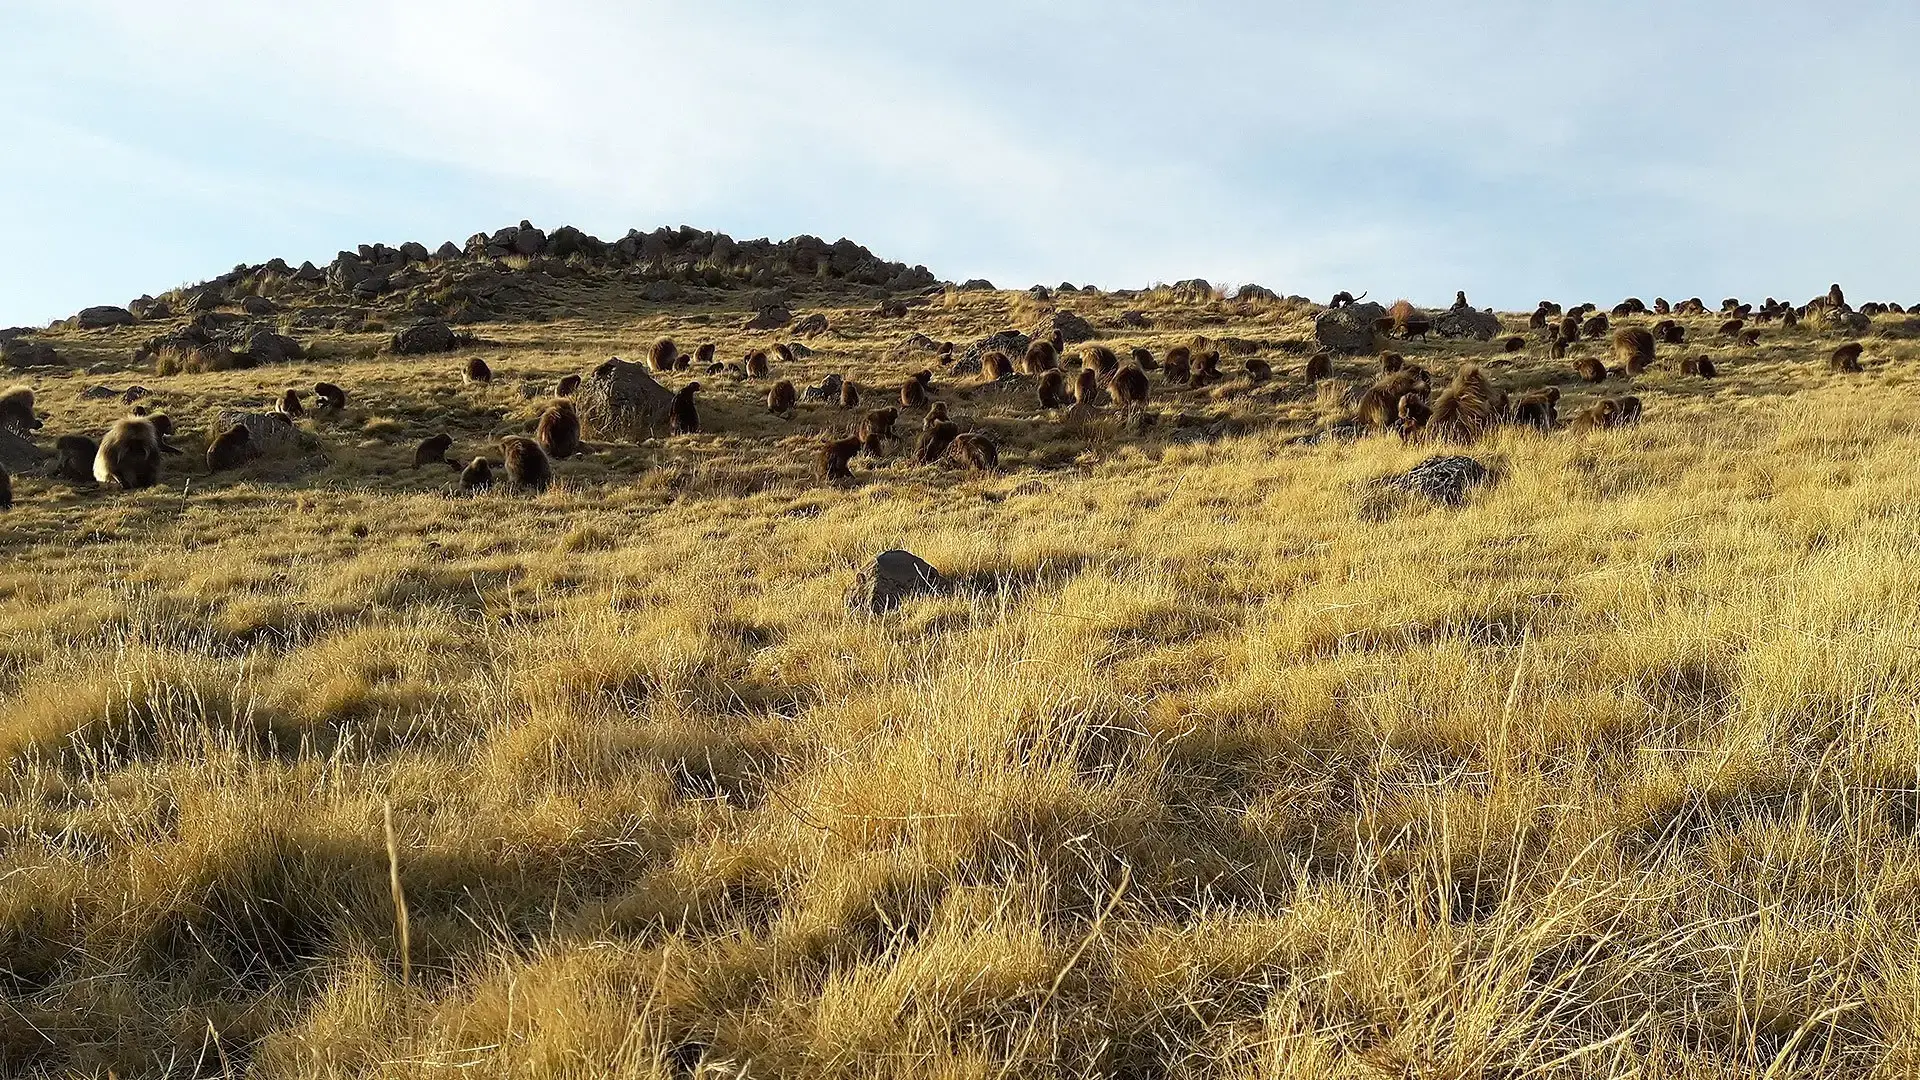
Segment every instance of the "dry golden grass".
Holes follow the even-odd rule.
[[[1876,339],[1862,375],[1830,375],[1816,331],[1771,332],[1756,350],[1711,345],[1721,380],[1681,378],[1674,347],[1632,389],[1648,403],[1644,425],[1586,436],[1503,431],[1472,449],[1504,474],[1458,510],[1410,505],[1363,516],[1366,481],[1433,452],[1384,438],[1306,446],[1290,440],[1339,413],[1339,385],[1302,388],[1300,354],[1262,346],[1279,377],[1156,397],[1157,427],[1067,434],[1020,389],[935,377],[956,419],[1000,438],[1006,472],[989,478],[862,460],[848,489],[812,482],[808,447],[853,421],[829,404],[768,416],[763,385],[702,375],[704,435],[591,449],[543,496],[451,497],[451,472],[408,470],[413,440],[446,428],[462,461],[531,424],[554,380],[667,335],[732,359],[773,337],[735,333],[738,309],[639,316],[584,301],[579,317],[482,328],[493,386],[461,385],[463,355],[402,361],[374,354],[375,334],[321,340],[308,364],[197,375],[77,374],[33,379],[52,433],[102,428],[119,406],[80,397],[91,383],[148,384],[198,449],[214,408],[329,378],[355,395],[344,416],[306,421],[331,454],[318,472],[265,465],[138,493],[82,492],[24,476],[0,546],[0,1073],[105,1076],[868,1076],[1463,1077],[1912,1075],[1920,1059],[1920,472],[1920,345]],[[962,343],[1048,308],[1018,293],[954,293],[900,321],[839,309],[794,382],[841,370],[883,388],[931,360],[886,355],[911,330]],[[1300,341],[1308,313],[1284,302],[1185,304],[1066,296],[1119,350],[1208,337]],[[921,553],[962,586],[879,619],[847,614],[841,598],[860,565],[890,545]],[[1472,357],[1509,391],[1558,382],[1568,417],[1594,397],[1564,362],[1439,341],[1397,347],[1442,375]],[[83,362],[125,355],[129,331],[59,341]],[[1187,445],[1175,434],[1221,424],[1238,435]],[[1362,383],[1372,362],[1341,361],[1334,382]],[[1149,312],[1149,329],[1118,329],[1123,305]]]

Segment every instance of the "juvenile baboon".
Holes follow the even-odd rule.
[[[1256,357],[1251,357],[1246,360],[1243,366],[1245,373],[1252,384],[1257,385],[1263,384],[1270,380],[1272,375],[1271,365],[1263,359]]]
[[[1572,431],[1576,433],[1584,433],[1613,426],[1618,416],[1618,407],[1613,400],[1601,400],[1580,413],[1570,425]]]
[[[246,425],[237,423],[212,441],[207,450],[207,472],[211,474],[237,467],[244,463],[251,454],[251,435]]]
[[[1851,342],[1835,348],[1830,358],[1830,369],[1837,372],[1859,372],[1863,370],[1859,360],[1865,348],[1861,342]]]
[[[695,356],[696,362],[703,366],[708,365],[714,362],[717,349],[714,343],[709,342],[703,344],[696,349]]]
[[[1549,357],[1556,360],[1563,359],[1568,355],[1569,343],[1560,338],[1556,335],[1552,340],[1549,347]]]
[[[700,432],[700,424],[694,398],[695,393],[701,389],[701,384],[696,381],[687,384],[676,393],[671,412],[670,427],[672,432],[678,434],[692,434]]]
[[[1653,306],[1653,310],[1655,314],[1664,316],[1671,313],[1671,307],[1668,301],[1662,297],[1656,297]]]
[[[1616,331],[1612,339],[1614,359],[1624,365],[1630,375],[1642,374],[1654,361],[1656,344],[1653,334],[1647,329],[1640,327],[1627,327]]]
[[[1103,379],[1109,377],[1118,369],[1119,361],[1116,353],[1109,347],[1102,345],[1091,345],[1082,352],[1083,366],[1089,366]]]
[[[1063,373],[1056,369],[1047,371],[1041,375],[1037,383],[1037,392],[1041,409],[1051,409],[1068,405],[1065,394]]]
[[[491,376],[490,368],[481,357],[472,357],[466,363],[464,376],[466,382],[476,384],[490,384]]]
[[[1409,394],[1424,396],[1430,389],[1430,382],[1425,372],[1409,369],[1402,369],[1381,375],[1362,396],[1356,410],[1356,419],[1367,426],[1383,431],[1394,425],[1399,417],[1399,401]]]
[[[1075,401],[1080,402],[1095,403],[1098,395],[1098,377],[1092,369],[1082,368],[1076,379]]]
[[[1321,379],[1332,377],[1332,357],[1330,353],[1316,352],[1307,358],[1304,370],[1304,380],[1307,385],[1311,386]],[[1383,371],[1390,372],[1399,370],[1404,360],[1397,354],[1389,353],[1383,355]],[[1390,360],[1393,366],[1386,366]]]
[[[1158,369],[1159,366],[1150,349],[1142,347],[1135,347],[1131,352],[1131,358],[1135,366],[1139,367],[1143,371],[1150,372]]]
[[[1685,327],[1671,319],[1665,319],[1655,324],[1652,331],[1657,341],[1667,344],[1683,344],[1685,339]]]
[[[1741,332],[1737,342],[1744,347],[1756,347],[1763,331],[1757,329],[1749,329]]]
[[[1222,376],[1218,369],[1220,355],[1218,351],[1211,348],[1195,355],[1188,383],[1190,387],[1202,387],[1221,380]]]
[[[1744,322],[1738,318],[1724,321],[1719,328],[1718,333],[1721,337],[1737,338],[1744,326]]]
[[[946,452],[949,446],[960,433],[957,425],[945,419],[934,420],[930,418],[915,447],[914,458],[917,463],[925,465],[937,462]]]
[[[116,422],[101,440],[94,461],[93,471],[95,480],[103,484],[111,480],[124,489],[131,490],[153,486],[158,482],[161,450],[161,439],[152,420],[144,417],[127,417]]]
[[[78,485],[90,485],[96,482],[92,470],[99,446],[93,439],[80,435],[64,435],[57,438],[55,444],[55,461],[49,472],[54,476]]]
[[[1604,365],[1599,359],[1592,357],[1581,357],[1575,363],[1575,371],[1582,380],[1591,383],[1603,382],[1607,376],[1607,371]]]
[[[864,444],[860,437],[850,437],[828,442],[819,449],[817,456],[817,470],[821,479],[831,483],[853,479],[849,464],[851,459],[860,452]]]
[[[1717,370],[1711,358],[1703,354],[1696,357],[1682,358],[1681,369],[1683,374],[1694,375],[1704,378],[1712,378],[1716,376]]]
[[[981,366],[982,374],[986,379],[996,381],[1004,379],[1011,375],[1013,370],[1011,361],[1004,353],[997,351],[991,351],[984,354],[981,358]]]
[[[1642,402],[1637,396],[1627,395],[1615,400],[1615,424],[1621,426],[1637,424],[1641,418],[1642,412]]]
[[[648,356],[650,370],[656,373],[672,372],[679,352],[674,342],[669,338],[664,337],[659,339],[651,346]]]
[[[1058,353],[1050,342],[1043,340],[1037,340],[1028,347],[1023,359],[1023,368],[1025,375],[1038,376],[1047,371],[1058,368]]]
[[[1781,314],[1781,320],[1783,328],[1790,329],[1797,327],[1800,317],[1796,310],[1792,308],[1785,308]]]
[[[35,394],[31,387],[24,385],[15,385],[0,394],[0,430],[12,430],[23,434],[43,427],[43,422],[35,412]]]
[[[748,377],[758,378],[768,376],[770,369],[769,357],[766,351],[757,349],[749,352],[745,358],[745,367]]]
[[[847,409],[853,409],[859,405],[860,397],[857,387],[851,379],[843,378],[840,389],[839,401],[842,408]]]
[[[555,459],[565,459],[581,452],[581,423],[574,404],[571,400],[562,399],[553,403],[541,414],[536,429],[536,438],[548,455]]]
[[[329,382],[321,382],[315,384],[314,393],[319,407],[336,412],[345,409],[349,397],[345,390],[338,386]]]
[[[13,505],[13,491],[11,479],[4,467],[0,467],[0,510],[10,510]]]
[[[797,362],[795,354],[789,344],[783,342],[773,345],[773,357],[778,360],[784,365],[791,366]],[[951,343],[947,343],[947,352],[951,353]]]
[[[860,438],[863,448],[872,456],[876,458],[880,457],[882,440],[898,440],[893,428],[898,418],[898,409],[888,408],[869,412],[863,420],[860,432]]]
[[[1170,384],[1184,384],[1189,381],[1191,373],[1191,349],[1185,345],[1177,345],[1167,351],[1164,368],[1166,382]]]
[[[1392,425],[1399,433],[1404,441],[1425,428],[1431,420],[1433,412],[1425,397],[1417,393],[1409,393],[1401,396],[1396,405],[1396,419]]]
[[[768,412],[790,419],[794,414],[798,397],[797,392],[792,382],[788,380],[781,380],[774,385],[769,392],[767,400]]]
[[[1534,427],[1543,431],[1550,431],[1558,425],[1557,408],[1560,392],[1557,387],[1547,387],[1521,396],[1515,403],[1513,409],[1513,419],[1516,424]]]
[[[506,436],[501,441],[506,472],[516,487],[544,493],[551,481],[551,468],[547,455],[538,442],[522,436]]]
[[[1363,299],[1367,295],[1364,291],[1358,298],[1349,292],[1343,290],[1335,294],[1328,306],[1332,308],[1339,308],[1357,303],[1359,299]]]
[[[1502,345],[1505,353],[1512,354],[1523,352],[1526,346],[1526,338],[1516,335],[1507,337]]]
[[[442,464],[459,468],[445,457],[453,442],[450,434],[443,432],[422,440],[416,448],[412,461],[412,467],[416,468],[429,464]]]
[[[1063,330],[1055,327],[1047,340],[1052,349],[1056,360],[1060,357],[1065,355]]]
[[[994,472],[998,470],[998,460],[997,445],[987,436],[976,431],[954,436],[945,454],[947,458],[963,466],[970,471],[983,472]]]
[[[1608,317],[1602,314],[1596,314],[1585,321],[1581,328],[1583,336],[1590,339],[1598,339],[1603,337],[1608,333],[1610,326]]]
[[[556,388],[556,397],[571,397],[578,389],[582,380],[579,374],[569,374],[560,380]]]
[[[492,484],[492,463],[484,457],[477,457],[461,471],[461,485],[463,490],[471,491],[489,489]]]
[[[279,410],[291,418],[297,418],[303,415],[304,410],[300,394],[297,390],[288,387],[283,394],[280,403]]]
[[[1381,374],[1390,374],[1402,370],[1405,365],[1405,359],[1402,355],[1395,352],[1384,352],[1379,356]],[[1330,373],[1330,357],[1327,371]],[[1312,362],[1310,357],[1309,365],[1311,369]]]
[[[674,368],[676,372],[682,372],[691,370],[693,363],[693,357],[683,354],[676,359]]]
[[[1144,407],[1149,400],[1150,386],[1147,376],[1137,368],[1130,366],[1117,369],[1108,383],[1109,392],[1123,414],[1130,414],[1134,409]]]
[[[1491,424],[1494,414],[1494,391],[1477,364],[1467,363],[1460,367],[1451,383],[1432,403],[1432,414],[1427,427],[1439,437],[1465,442],[1477,436]]]

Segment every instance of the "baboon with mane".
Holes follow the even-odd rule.
[[[517,435],[504,437],[501,441],[505,469],[511,481],[518,488],[544,493],[551,481],[551,468],[548,457],[541,445],[532,439]]]
[[[158,483],[162,441],[153,419],[142,417],[126,417],[116,422],[101,440],[95,457],[93,471],[95,480],[100,483],[115,482],[124,490],[134,490],[153,486]]]
[[[0,430],[10,430],[23,434],[43,428],[43,422],[35,411],[35,393],[31,387],[23,384],[10,387],[0,395]]]
[[[548,455],[556,459],[565,459],[581,452],[581,423],[573,401],[564,399],[555,402],[544,411],[539,419],[536,430],[536,438]]]
[[[648,359],[650,369],[656,373],[665,373],[673,371],[679,354],[677,347],[670,338],[662,337],[654,342],[649,350]]]

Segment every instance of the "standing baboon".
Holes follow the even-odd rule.
[[[546,453],[538,442],[522,436],[506,436],[501,441],[505,468],[510,479],[517,488],[528,489],[538,492],[545,492],[551,481],[551,467]]]
[[[560,380],[556,388],[556,397],[571,397],[577,390],[582,380],[580,374],[569,374]]]
[[[283,393],[280,404],[280,411],[284,413],[290,418],[297,418],[303,415],[304,410],[301,397],[297,390],[289,388]]]
[[[1835,348],[1830,358],[1830,369],[1837,372],[1859,372],[1863,370],[1860,361],[1864,348],[1861,342],[1851,342]]]
[[[998,470],[998,460],[997,445],[987,436],[977,432],[968,432],[954,437],[945,453],[946,457],[971,471],[982,472],[993,472]]]
[[[1838,284],[1833,283],[1827,293],[1827,303],[1832,309],[1844,311],[1847,307],[1843,291]]]
[[[211,474],[240,466],[250,455],[251,434],[245,425],[237,423],[212,441],[207,450],[207,472]]]
[[[769,412],[791,420],[795,412],[797,400],[797,392],[792,382],[788,380],[781,380],[774,385],[768,393],[767,406]]]
[[[94,477],[97,482],[115,481],[122,489],[131,490],[153,486],[158,482],[161,450],[161,440],[152,419],[140,417],[127,417],[116,422],[101,440],[94,462]]]
[[[1744,347],[1756,347],[1762,334],[1760,329],[1749,329],[1741,332],[1737,342]]]
[[[671,409],[670,428],[674,434],[694,434],[701,430],[694,395],[701,388],[701,384],[696,381],[688,383],[677,392]]]
[[[1044,372],[1036,384],[1041,409],[1051,409],[1068,404],[1065,395],[1063,373],[1056,369]]]
[[[329,382],[321,382],[315,384],[314,393],[319,407],[336,412],[344,409],[347,404],[348,396],[345,390],[338,386]]]
[[[669,338],[661,337],[651,346],[648,356],[650,369],[656,373],[664,373],[673,371],[678,355],[676,344]]]
[[[476,457],[461,473],[461,485],[463,490],[469,491],[489,489],[492,484],[492,463],[484,457]]]
[[[1654,362],[1656,345],[1653,334],[1644,327],[1627,327],[1616,331],[1612,339],[1614,359],[1623,364],[1630,375],[1642,374]]]
[[[1050,342],[1043,340],[1037,340],[1030,345],[1023,359],[1023,368],[1026,375],[1038,376],[1047,371],[1058,368],[1058,353]]]
[[[450,449],[453,441],[450,434],[442,432],[422,440],[417,446],[412,459],[412,467],[416,468],[429,464],[443,464],[456,468],[460,467],[447,459],[446,454]]]
[[[574,404],[571,400],[562,399],[553,403],[541,414],[536,429],[536,438],[548,455],[556,459],[565,459],[581,452],[581,423]]]
[[[830,482],[846,481],[853,478],[849,465],[851,459],[860,452],[864,444],[860,437],[850,437],[828,442],[821,447],[817,454],[817,468],[821,479]]]
[[[0,431],[11,430],[24,434],[43,427],[43,421],[35,412],[35,394],[31,387],[17,384],[0,394]]]
[[[860,395],[853,381],[847,378],[843,378],[840,389],[839,400],[841,408],[852,409],[858,407],[860,400]]]
[[[482,358],[475,356],[466,361],[464,377],[466,382],[474,384],[489,384],[492,376],[490,368]]]

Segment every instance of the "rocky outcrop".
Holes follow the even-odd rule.
[[[414,323],[393,334],[389,343],[389,350],[396,355],[423,355],[453,351],[460,347],[460,337],[446,322],[436,319],[425,319]]]
[[[1324,311],[1315,319],[1315,339],[1319,345],[1342,353],[1359,354],[1373,352],[1377,321],[1385,317],[1386,311],[1381,305],[1371,302],[1362,302]]]
[[[1456,307],[1433,317],[1433,331],[1443,338],[1488,341],[1502,332],[1501,321],[1491,310],[1479,310],[1469,307]]]
[[[212,430],[216,435],[238,425],[248,430],[250,457],[287,458],[316,456],[322,450],[318,438],[276,415],[234,410],[222,410],[216,414]]]
[[[92,330],[129,325],[135,322],[134,314],[126,308],[108,305],[85,308],[76,315],[73,320],[74,327],[81,330]]]
[[[668,434],[674,394],[654,380],[644,365],[613,358],[602,364],[584,378],[573,397],[588,437],[633,442]]]
[[[1097,332],[1090,322],[1076,313],[1068,311],[1060,311],[1052,314],[1035,328],[1030,337],[1046,338],[1050,336],[1054,330],[1058,330],[1064,343],[1071,344],[1087,341],[1097,336]]]
[[[744,330],[777,330],[789,325],[793,318],[791,311],[782,304],[770,304],[761,307],[756,315],[743,325]]]

